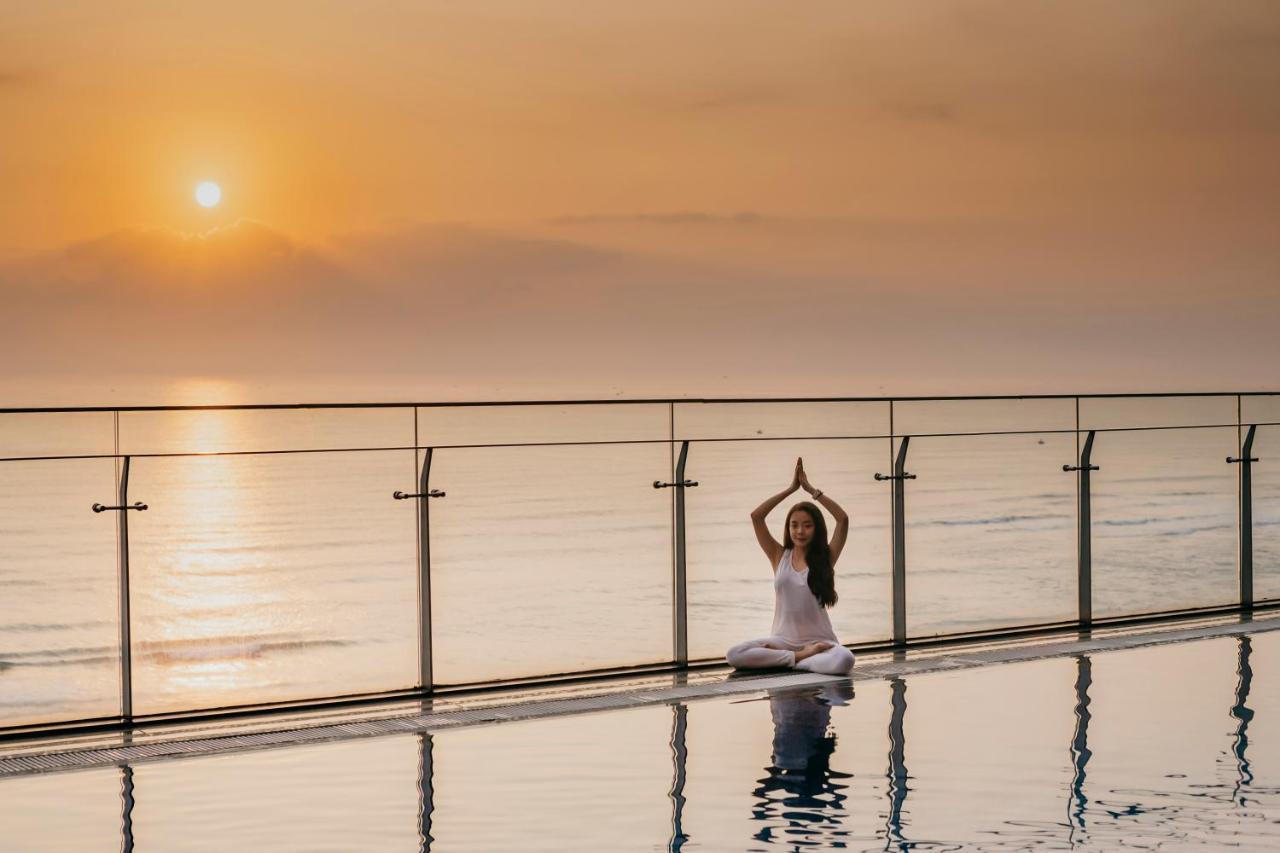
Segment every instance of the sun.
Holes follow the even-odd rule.
[[[206,208],[211,208],[217,206],[221,199],[221,189],[217,183],[210,181],[203,181],[195,188],[195,198],[198,204]]]

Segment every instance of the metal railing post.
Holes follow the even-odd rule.
[[[1063,464],[1063,472],[1078,472],[1078,619],[1081,630],[1087,630],[1092,625],[1091,541],[1091,491],[1090,472],[1099,470],[1099,466],[1091,464],[1091,454],[1096,431],[1090,430],[1080,454],[1079,465]]]
[[[1252,456],[1252,448],[1257,426],[1250,425],[1245,439],[1242,445],[1240,457],[1227,457],[1227,464],[1240,464],[1239,483],[1239,531],[1238,554],[1238,577],[1240,605],[1243,609],[1251,610],[1253,606],[1253,544],[1252,539],[1251,464],[1259,460]]]
[[[900,646],[905,645],[907,632],[906,623],[905,494],[905,479],[916,479],[916,475],[905,472],[905,463],[910,437],[905,435],[900,442],[892,476],[875,473],[876,481],[893,480],[893,509],[892,513],[893,527],[892,606],[893,644]]]
[[[143,502],[128,503],[128,486],[131,458],[124,455],[117,494],[118,503],[114,507],[95,502],[91,508],[93,512],[115,511],[119,513],[117,518],[118,550],[119,632],[121,652],[121,716],[124,723],[129,724],[132,719],[132,678],[128,525],[128,510],[144,511],[149,508]]]
[[[653,488],[675,488],[675,557],[673,569],[673,661],[680,667],[688,666],[687,595],[686,564],[685,494],[687,487],[696,487],[699,483],[685,479],[685,471],[690,441],[684,440],[682,444],[676,468],[674,482],[653,481]]]
[[[429,516],[429,503],[425,498],[431,495],[428,486],[432,456],[432,448],[427,448],[425,455],[419,485],[420,498],[418,502],[419,514],[420,557],[419,580],[419,606],[420,676],[421,686],[424,691],[430,691],[433,685],[433,678],[431,630],[431,590]]]
[[[433,449],[429,447],[425,449],[424,460],[420,475],[418,493],[409,494],[398,490],[392,494],[395,500],[418,499],[419,523],[419,573],[418,588],[420,680],[420,688],[428,693],[433,687],[431,628],[431,608],[429,514],[428,498],[439,498],[447,496],[444,491],[429,489],[429,480]]]
[[[125,509],[128,503],[128,486],[131,458],[124,456],[117,503],[123,508],[118,512],[119,580],[119,608],[121,659],[121,701],[122,715],[127,723],[132,717],[132,692],[130,584],[128,530],[128,513]]]
[[[121,714],[123,722],[128,725],[132,718],[132,690],[130,585],[128,535],[128,510],[118,510],[117,527],[118,606],[119,640],[121,652]],[[128,505],[127,495],[130,466],[130,457],[126,456],[115,466],[117,475],[117,505],[124,508]],[[113,413],[113,452],[120,461],[119,419],[121,414],[118,410]],[[132,805],[132,771],[127,775],[130,812]],[[94,512],[101,512],[105,509],[96,503],[92,508]]]

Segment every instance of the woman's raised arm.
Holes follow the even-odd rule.
[[[783,552],[783,546],[773,537],[766,524],[767,515],[774,509],[788,496],[800,488],[801,476],[803,471],[801,459],[797,459],[797,463],[791,484],[787,489],[768,498],[751,512],[751,518],[758,543],[770,561],[771,569],[775,571]]]
[[[847,514],[835,501],[820,490],[815,489],[810,483],[801,466],[798,471],[800,486],[819,504],[827,510],[836,521],[836,526],[831,536],[829,546],[831,565],[833,570],[847,540],[849,525],[849,519]]]

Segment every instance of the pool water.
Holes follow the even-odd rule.
[[[506,851],[796,850],[1253,849],[1280,849],[1280,631],[982,667],[490,725],[0,779],[0,850]]]

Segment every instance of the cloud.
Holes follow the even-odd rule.
[[[0,283],[42,291],[84,291],[121,298],[205,294],[217,293],[219,299],[258,292],[261,287],[313,289],[321,283],[339,280],[341,274],[314,250],[300,245],[283,233],[257,221],[244,220],[200,234],[185,234],[168,228],[134,228],[124,229],[11,263],[0,271]]]
[[[648,278],[641,260],[615,250],[456,225],[434,226],[350,235],[321,246],[303,244],[262,223],[242,222],[207,234],[187,235],[164,229],[128,229],[0,266],[0,354],[8,363],[67,370],[90,364],[121,370],[245,371],[264,368],[322,370],[362,363],[386,368],[466,357],[473,367],[511,358],[516,350],[568,352],[578,342],[614,333],[629,322],[642,325],[666,311],[639,297]]]
[[[696,113],[703,112],[712,112],[716,113],[744,108],[772,104],[784,96],[779,90],[734,88],[698,97],[676,99],[674,103],[677,110]]]
[[[765,221],[766,217],[753,211],[745,211],[729,214],[723,214],[693,211],[678,211],[666,213],[611,213],[566,215],[552,218],[548,221],[554,225],[576,226],[581,225],[614,224],[666,225],[754,225]]]
[[[749,228],[697,214],[635,230],[650,214],[615,214],[585,233],[611,237],[610,224],[646,235],[629,246],[541,235],[536,230],[430,225],[341,236],[321,245],[309,245],[263,223],[244,222],[197,237],[154,228],[122,231],[0,267],[0,356],[15,375],[53,371],[104,376],[141,371],[240,376],[290,372],[430,375],[478,387],[563,387],[569,397],[602,388],[646,389],[662,393],[853,393],[861,381],[889,382],[895,393],[998,390],[1073,390],[1110,364],[1146,365],[1154,382],[1153,353],[1161,354],[1164,388],[1173,377],[1219,375],[1248,384],[1236,365],[1255,365],[1259,377],[1280,354],[1272,335],[1280,314],[1271,286],[1278,271],[1274,256],[1234,252],[1214,233],[1133,235],[1037,229],[1033,223],[804,222],[761,216]],[[1215,310],[1219,304],[1250,304],[1248,316]],[[703,254],[677,255],[668,250],[685,239]]]
[[[745,113],[762,108],[769,109],[784,104],[795,97],[793,84],[780,81],[765,82],[741,77],[707,80],[703,70],[693,75],[681,75],[675,79],[658,80],[645,78],[642,83],[629,82],[595,91],[585,97],[594,108],[622,108],[629,112],[637,110],[660,117],[683,119],[713,118],[719,120],[732,120],[735,113]]]
[[[436,224],[384,231],[372,231],[341,236],[330,242],[329,249],[356,266],[393,279],[408,276],[439,282],[454,280],[498,280],[539,279],[551,275],[569,275],[602,271],[619,260],[617,252],[559,239],[550,239],[459,224]]]
[[[29,71],[21,69],[0,69],[0,91],[9,90],[14,90],[27,87],[33,84],[36,79],[36,75]]]
[[[1276,56],[1280,49],[1280,32],[1252,31],[1218,33],[1205,38],[1204,43],[1210,53],[1225,54],[1237,57],[1242,53],[1261,59],[1267,59],[1274,68],[1280,61]]]
[[[951,105],[940,101],[888,101],[880,103],[882,110],[891,116],[910,121],[918,121],[936,123],[949,123],[955,121],[957,116],[955,108]]]

